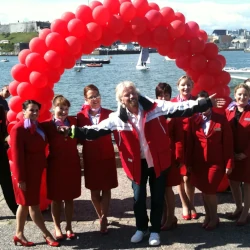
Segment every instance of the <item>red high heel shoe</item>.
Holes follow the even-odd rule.
[[[191,218],[190,214],[186,215],[182,215],[182,218],[185,220],[190,220]]]
[[[66,238],[71,240],[75,239],[76,235],[74,233],[68,232],[66,234]]]
[[[47,239],[48,238],[44,236],[44,238],[47,244],[48,245],[52,247],[59,247],[60,245],[60,243],[56,241],[52,242],[51,242]]]
[[[192,215],[191,213],[191,218],[193,219],[197,219],[198,218],[198,214],[197,213],[193,213]]]
[[[56,230],[54,233],[54,238],[59,241],[60,241],[64,240],[65,236],[62,234],[61,236],[57,236],[56,234]]]
[[[177,228],[177,223],[178,219],[175,217],[171,225],[169,226],[163,226],[161,227],[161,231],[167,231]]]
[[[32,242],[25,242],[20,239],[16,236],[14,236],[13,239],[15,245],[17,245],[17,243],[19,243],[23,246],[28,247],[34,246],[36,245]]]

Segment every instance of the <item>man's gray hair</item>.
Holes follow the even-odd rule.
[[[136,91],[138,94],[139,95],[140,93],[138,89],[137,89],[135,85],[132,81],[126,81],[128,80],[124,81],[123,81],[119,83],[116,87],[116,101],[120,104],[121,104],[121,100],[122,94],[125,88],[133,87]]]

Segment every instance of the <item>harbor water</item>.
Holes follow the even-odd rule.
[[[121,55],[112,55],[111,64],[104,64],[103,67],[96,67],[89,68],[87,67],[78,72],[73,69],[67,70],[66,69],[59,82],[54,87],[55,94],[62,94],[71,101],[71,106],[70,114],[75,115],[79,110],[84,102],[83,93],[83,88],[90,83],[94,84],[99,88],[102,98],[102,106],[110,109],[115,110],[117,106],[115,98],[115,88],[118,83],[125,80],[133,81],[139,89],[141,93],[153,98],[155,97],[155,86],[160,82],[167,82],[173,87],[173,97],[177,94],[176,82],[185,72],[177,67],[174,61],[168,61],[157,53],[150,53],[150,70],[146,71],[139,71],[135,68],[139,54]],[[250,67],[250,53],[245,53],[242,51],[224,51],[220,53],[227,59],[227,67],[235,67],[237,68]],[[8,84],[13,80],[10,73],[13,66],[18,63],[18,57],[14,56],[5,57],[10,61],[5,63],[1,62],[0,65],[0,74],[1,78],[0,82],[0,86]],[[243,81],[241,80],[232,79],[230,83],[231,92],[232,94],[234,86]],[[105,56],[94,56],[100,58],[105,58]]]

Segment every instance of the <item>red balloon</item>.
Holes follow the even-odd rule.
[[[166,26],[168,26],[171,22],[175,20],[175,15],[174,10],[170,7],[165,7],[161,9],[160,12],[163,17],[163,24]]]
[[[223,71],[220,73],[216,76],[215,75],[215,79],[216,83],[222,86],[222,85],[226,85],[230,83],[231,79],[231,77],[230,73],[226,72],[227,71]]]
[[[109,20],[108,25],[107,23],[107,28],[108,28],[113,31],[113,33],[117,34],[121,33],[125,25],[125,24],[122,18],[118,15],[113,15]]]
[[[17,113],[12,110],[9,110],[7,113],[7,120],[10,124],[11,123],[14,121],[16,121],[16,119]]]
[[[209,94],[211,94],[216,93],[216,97],[221,98],[221,97],[224,98],[229,96],[230,94],[230,89],[227,85],[225,86],[215,85],[215,87],[211,90],[210,90]]]
[[[203,90],[209,91],[210,90],[214,87],[215,83],[215,80],[213,76],[209,74],[205,73],[203,75],[202,73],[198,79],[197,83],[201,86]]]
[[[68,36],[67,22],[61,19],[56,19],[51,23],[51,27],[50,27],[52,32],[56,32],[60,34],[64,38]]]
[[[46,52],[44,56],[45,61],[47,62],[50,68],[56,68],[60,67],[62,63],[62,59],[61,55],[53,50],[50,50]]]
[[[23,121],[24,120],[23,116],[23,112],[22,111],[18,113],[16,117],[16,120],[19,121]]]
[[[94,22],[93,22],[86,24],[87,30],[87,38],[92,41],[97,41],[101,38],[102,34],[102,27],[98,24]]]
[[[120,15],[123,19],[124,21],[128,22],[132,20],[135,16],[136,14],[136,10],[132,3],[130,2],[123,2],[120,7]]]
[[[47,35],[51,33],[51,29],[46,28],[44,29],[39,32],[39,38],[45,40],[47,36]]]
[[[138,43],[143,47],[150,47],[150,46],[152,42],[152,36],[150,31],[146,30],[144,33],[138,36],[137,35],[138,41]]]
[[[101,40],[101,44],[105,46],[111,46],[116,40],[116,34],[112,31],[106,27],[103,30],[103,32]]]
[[[197,55],[192,56],[190,62],[190,66],[192,70],[197,71],[201,71],[206,68],[207,64],[207,60],[205,56],[201,54],[197,54]]]
[[[98,24],[103,26],[108,22],[110,18],[110,14],[108,8],[107,8],[103,6],[98,6],[93,10],[92,14],[94,21]]]
[[[17,92],[19,96],[20,97],[24,100],[30,100],[28,99],[37,100],[37,97],[39,90],[33,86],[33,85],[28,82],[22,82],[18,85],[17,90]]]
[[[189,40],[194,37],[197,37],[198,35],[199,30],[199,26],[196,22],[190,21],[191,22],[187,22],[185,25],[185,30],[184,37]]]
[[[136,35],[140,35],[144,33],[145,32],[147,28],[148,20],[144,17],[136,17],[131,20],[131,28],[132,32]]]
[[[217,57],[218,53],[218,48],[216,44],[212,43],[206,43],[205,46],[203,54],[205,55],[207,59],[215,59]]]
[[[157,48],[158,53],[163,56],[167,56],[167,55],[170,51],[170,47],[168,45],[164,44],[160,45],[158,45]]]
[[[220,55],[217,55],[216,59],[220,61],[222,65],[222,68],[224,68],[226,64],[226,60],[224,56]]]
[[[38,121],[41,122],[46,122],[51,121],[52,117],[52,115],[50,111],[49,110],[45,110],[42,114],[39,115]]]
[[[46,62],[42,56],[40,54],[33,52],[34,53],[30,53],[26,58],[25,62],[29,70],[30,69],[32,71],[36,71],[43,72],[47,70],[48,68],[48,66]]]
[[[89,4],[90,9],[93,11],[95,7],[96,8],[98,6],[103,6],[103,4],[99,1],[91,1]]]
[[[203,30],[200,29],[198,33],[198,37],[203,38],[201,39],[205,42],[207,42],[208,38],[208,37],[207,33]]]
[[[186,55],[190,54],[190,46],[187,40],[181,37],[180,38],[176,38],[173,43],[173,50],[177,56]]]
[[[185,23],[186,20],[185,19],[184,13],[183,15],[181,12],[176,12],[175,14],[175,18],[173,19],[178,20],[179,20],[184,23]]]
[[[63,68],[68,69],[70,69],[74,67],[76,60],[74,56],[75,55],[69,54],[65,54],[62,59],[62,62]]]
[[[9,123],[7,127],[7,131],[9,135],[11,130],[14,126],[15,125],[17,124],[17,121],[13,121]]]
[[[201,73],[191,69],[188,69],[186,72],[187,75],[191,77],[191,78],[195,83],[197,81]]]
[[[220,61],[216,59],[210,59],[212,60],[208,60],[206,71],[211,74],[214,75],[216,75],[222,72],[222,65]]]
[[[29,47],[32,52],[35,52],[41,54],[42,56],[48,51],[48,47],[46,45],[44,40],[40,38],[36,37],[32,39],[29,44]]]
[[[60,75],[61,75],[58,70],[59,69],[54,70],[56,69],[49,69],[46,73],[48,78],[48,82],[51,83],[55,83],[59,81],[60,79]]]
[[[85,35],[87,31],[86,26],[80,19],[74,18],[75,19],[70,20],[68,24],[68,28],[70,35],[77,37],[81,37]]]
[[[15,96],[10,99],[8,105],[9,103],[9,106],[10,110],[14,111],[16,113],[20,112],[21,110],[22,112],[22,105],[24,101],[20,96]]]
[[[95,48],[95,43],[94,43],[87,38],[85,38],[81,40],[82,49],[82,53],[80,54],[88,54],[92,53],[92,52]]]
[[[44,88],[40,88],[36,99],[40,104],[47,103],[50,101],[51,101],[54,96],[54,92],[50,87],[46,86]]]
[[[119,0],[104,0],[103,2],[103,6],[107,8],[111,14],[118,14],[119,12],[120,7],[120,3]]]
[[[159,11],[153,10],[151,10],[147,12],[145,16],[148,21],[148,25],[150,29],[153,29],[158,26],[162,23],[163,17]]]
[[[70,36],[65,39],[69,47],[69,50],[70,54],[75,55],[81,52],[82,48],[81,44],[81,40],[77,38],[74,36]]]
[[[149,11],[149,6],[147,0],[134,0],[133,3],[134,6],[136,10],[136,16],[143,17],[144,17],[147,12]]]
[[[28,55],[32,52],[31,51],[30,49],[23,49],[18,55],[19,62],[22,64],[25,64],[25,60],[27,56]]]
[[[150,8],[151,8],[157,11],[160,11],[160,9],[158,5],[159,4],[157,4],[153,2],[152,2],[148,4]]]
[[[202,39],[198,37],[193,37],[195,38],[191,38],[190,41],[190,49],[192,54],[199,53],[200,53],[204,50],[205,46],[205,43],[203,39],[202,41]]]
[[[67,50],[67,44],[63,37],[59,34],[55,32],[51,32],[53,33],[48,34],[45,40],[45,42],[47,46],[50,50],[53,50],[59,53],[65,53]]]
[[[180,37],[184,34],[185,30],[185,24],[179,20],[174,20],[176,21],[172,21],[168,26],[169,33],[172,38],[176,38]]]
[[[48,78],[46,74],[43,74],[39,72],[34,71],[32,72],[31,73],[29,79],[30,79],[30,83],[35,87],[37,88],[41,88],[46,86],[48,82]]]
[[[89,6],[85,5],[79,5],[77,9],[75,14],[76,18],[80,19],[84,24],[87,24],[93,21],[92,12],[91,8]]]
[[[25,64],[16,64],[16,65],[12,67],[11,72],[12,77],[16,80],[20,82],[25,81],[27,81],[29,78],[30,71]]]
[[[61,19],[65,21],[67,23],[71,20],[75,18],[75,14],[71,12],[66,12],[62,14]]]
[[[159,45],[164,44],[168,41],[169,37],[169,33],[167,28],[163,26],[158,26],[160,27],[155,28],[152,33],[153,37],[153,41],[157,44]]]
[[[190,60],[190,56],[184,55],[179,56],[177,57],[175,63],[176,61],[176,66],[184,70],[187,70],[189,66]]]
[[[17,94],[17,87],[20,83],[21,82],[15,80],[13,81],[9,84],[9,91],[12,96],[16,96]]]
[[[127,43],[133,41],[134,35],[133,33],[130,25],[125,25],[123,30],[122,31],[118,36],[120,41],[123,43]]]

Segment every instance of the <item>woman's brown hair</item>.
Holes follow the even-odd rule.
[[[182,79],[186,79],[191,82],[192,86],[194,83],[190,76],[186,75],[183,75],[183,76],[179,78],[177,82],[177,87],[179,85]]]
[[[97,91],[99,95],[99,90],[94,84],[90,84],[90,85],[85,86],[83,90],[84,97],[86,98],[87,96],[87,92],[90,90]]]
[[[62,105],[70,107],[70,102],[62,95],[55,95],[52,102],[54,107],[56,107],[60,105]]]
[[[248,93],[249,96],[250,94],[250,88],[248,87],[249,86],[244,83],[240,83],[240,84],[236,86],[234,90],[234,94],[236,94],[236,91],[241,88],[244,88]]]

